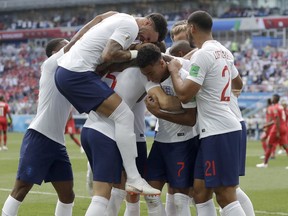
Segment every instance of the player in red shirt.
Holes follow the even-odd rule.
[[[273,103],[272,105],[272,101],[269,97],[269,99],[267,99],[267,105],[265,113],[265,119],[266,117],[265,125],[263,127],[263,132],[260,137],[261,139],[262,146],[264,153],[265,155],[265,153],[267,149],[267,139],[271,129],[273,123],[272,120],[272,108],[271,110]],[[262,156],[264,157],[266,156]]]
[[[7,145],[7,132],[8,126],[12,125],[12,118],[10,112],[10,108],[8,104],[5,101],[3,96],[0,96],[0,151],[3,150],[8,150]],[[2,143],[2,131],[3,133],[3,146]],[[9,119],[9,121],[7,121],[7,120],[7,115]]]
[[[69,134],[71,139],[80,147],[82,154],[84,151],[80,142],[74,135],[76,134],[76,130],[75,123],[72,113],[70,113],[69,117],[66,124],[65,130],[65,134]]]
[[[268,144],[267,149],[265,155],[264,163],[258,164],[255,166],[260,168],[264,168],[268,167],[268,162],[272,152],[276,149],[278,143],[279,145],[285,149],[285,150],[288,155],[288,146],[287,131],[286,116],[285,111],[282,105],[279,104],[280,97],[278,94],[274,94],[272,100],[273,105],[272,108],[272,119],[274,123],[271,128],[271,130],[268,136]]]

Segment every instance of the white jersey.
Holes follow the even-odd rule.
[[[230,108],[235,115],[237,119],[241,122],[242,121],[244,121],[244,119],[243,119],[241,111],[238,104],[238,98],[232,93],[231,92],[230,102],[229,104]]]
[[[193,128],[194,127],[177,124],[160,118],[158,118],[158,130],[155,136],[154,140],[163,143],[169,143],[185,141],[190,139],[196,136],[197,134]],[[163,90],[167,95],[176,96],[175,89],[174,91],[173,83],[170,76],[167,79],[160,83]],[[184,108],[196,108],[196,101],[192,101],[184,105]],[[188,76],[188,72],[185,70],[180,70],[180,75],[182,79],[184,79]]]
[[[231,110],[229,106],[231,91],[231,80],[238,76],[238,71],[233,69],[234,62],[234,58],[231,52],[218,42],[214,40],[210,40],[205,42],[202,46],[202,48],[196,51],[191,58],[191,65],[187,79],[189,79],[197,83],[202,86],[196,96],[200,134],[200,138],[208,137],[208,136],[227,133],[235,131],[241,130],[241,125],[235,115]]]
[[[33,129],[39,132],[49,138],[65,146],[64,132],[68,117],[72,106],[69,102],[58,90],[55,84],[54,77],[55,72],[57,68],[57,59],[65,53],[63,47],[60,51],[54,54],[43,63],[41,67],[41,76],[39,84],[39,97],[38,102],[37,113],[35,117],[29,126],[29,129]]]
[[[134,130],[136,137],[136,141],[139,142],[146,142],[146,137],[145,133],[146,131],[145,116],[146,106],[143,98],[141,101],[136,103],[134,107],[131,109],[134,114]]]
[[[111,87],[112,87],[117,94],[123,99],[130,108],[134,107],[140,97],[147,91],[151,88],[155,86],[159,86],[159,85],[148,81],[146,77],[141,73],[140,69],[135,67],[128,68],[120,73],[112,73],[105,76],[102,80],[107,83]],[[104,116],[93,111],[90,111],[88,118],[85,123],[83,127],[90,128],[94,129],[98,131],[112,139],[115,140],[115,128],[114,121]]]
[[[95,71],[96,67],[103,62],[101,55],[109,39],[111,39],[117,42],[121,45],[124,50],[128,49],[132,43],[136,38],[138,34],[139,28],[136,22],[135,18],[127,14],[119,13],[107,18],[102,21],[90,29],[76,43],[63,57],[58,60],[58,65],[68,70],[75,72],[80,72]]]

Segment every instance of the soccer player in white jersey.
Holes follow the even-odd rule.
[[[196,205],[198,216],[208,216],[216,215],[216,212],[211,212],[204,207],[214,200],[212,200],[213,191],[216,195],[216,200],[223,210],[223,215],[230,216],[244,216],[245,214],[236,196],[236,187],[239,183],[239,153],[241,137],[241,125],[229,106],[231,91],[231,86],[235,89],[242,89],[242,81],[237,71],[233,70],[234,58],[230,51],[218,42],[213,40],[212,31],[212,18],[207,12],[201,11],[195,11],[189,16],[187,24],[187,32],[190,38],[198,49],[192,56],[190,60],[191,64],[188,77],[183,81],[179,75],[179,71],[181,64],[176,60],[172,60],[168,66],[176,93],[180,100],[184,103],[189,102],[192,98],[196,96],[198,116],[200,132],[200,148],[197,156],[196,163],[194,185],[194,198]]]
[[[152,186],[161,190],[167,181],[173,192],[173,200],[176,207],[175,215],[185,216],[190,215],[189,200],[190,202],[189,190],[193,183],[193,172],[199,144],[196,130],[192,127],[196,122],[196,104],[195,100],[182,105],[184,107],[177,113],[168,113],[159,109],[159,106],[154,106],[158,97],[149,92],[145,101],[149,111],[157,117],[159,126],[154,138],[154,142],[148,157],[147,166],[147,180]],[[167,95],[176,96],[166,63],[163,58],[159,48],[152,44],[147,44],[138,50],[137,63],[140,68],[142,73],[147,76],[147,78],[153,82],[160,83],[161,87]],[[145,196],[148,208],[148,212],[150,216],[163,215],[165,211],[161,201],[160,197],[150,196]],[[187,69],[179,71],[183,80],[188,74]],[[190,61],[186,60],[188,67]]]
[[[58,200],[55,212],[55,216],[67,216],[72,215],[72,210],[74,198],[73,185],[73,177],[71,165],[69,160],[64,141],[64,131],[67,120],[72,107],[70,103],[56,88],[54,78],[55,71],[58,66],[57,59],[70,49],[79,38],[90,28],[94,25],[102,21],[103,18],[115,12],[108,12],[97,16],[87,24],[72,38],[70,42],[64,39],[54,39],[49,42],[46,47],[46,54],[49,58],[41,65],[41,73],[37,112],[35,117],[29,126],[24,136],[21,147],[18,171],[13,190],[5,202],[2,211],[2,216],[16,216],[20,205],[35,183],[41,185],[42,181],[51,182],[58,195]]]
[[[86,216],[95,215],[103,215],[106,209],[110,195],[111,189],[113,183],[120,183],[121,178],[122,164],[121,158],[115,140],[115,130],[117,129],[113,121],[105,116],[91,110],[81,132],[81,142],[87,156],[93,172],[93,195],[91,203],[86,213]],[[126,103],[129,109],[133,107],[142,95],[151,88],[161,90],[158,84],[148,82],[147,78],[140,72],[139,68],[133,67],[125,69],[122,73],[110,73],[101,79],[117,92]],[[137,151],[132,144],[126,148],[131,151]],[[154,189],[153,194],[160,194],[160,190]],[[165,93],[163,92],[162,98],[165,99]],[[127,140],[131,138],[128,136]]]
[[[161,41],[165,38],[167,31],[167,22],[161,14],[155,13],[142,17],[133,17],[127,14],[118,13],[104,20],[99,24],[92,28],[75,45],[71,50],[58,61],[59,66],[56,72],[55,77],[56,85],[59,90],[71,103],[76,108],[79,113],[88,113],[91,111],[95,111],[109,118],[115,122],[115,135],[118,147],[123,160],[123,165],[127,174],[126,190],[139,193],[159,193],[148,185],[140,175],[136,166],[135,159],[137,155],[136,148],[136,140],[134,132],[133,114],[125,102],[106,84],[102,81],[100,76],[94,72],[99,64],[115,62],[123,62],[135,58],[137,54],[137,50],[127,50],[135,39],[145,42],[154,42]]]

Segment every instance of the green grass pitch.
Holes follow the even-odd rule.
[[[240,185],[253,202],[255,210],[257,216],[269,216],[288,215],[288,172],[285,168],[288,164],[288,158],[284,155],[276,155],[276,160],[271,160],[267,169],[260,169],[255,167],[256,164],[262,162],[258,157],[263,154],[260,142],[256,141],[249,141],[247,151],[246,176],[240,178]],[[0,151],[0,207],[1,209],[13,186],[18,164],[20,144],[22,140],[23,134],[19,133],[8,133],[8,151]],[[71,140],[67,135],[66,139],[67,143],[67,149],[72,163],[74,174],[74,188],[76,196],[73,214],[77,216],[84,215],[90,201],[86,187],[86,170],[87,162],[85,154],[81,154],[79,149]],[[51,184],[43,184],[40,186],[34,186],[22,204],[19,210],[18,216],[49,216],[54,215],[54,211],[56,203],[57,197]],[[141,199],[141,216],[148,216],[146,206],[143,197]],[[124,214],[125,205],[123,202],[119,216]],[[166,189],[162,193],[162,201],[165,202]],[[151,146],[152,138],[148,138],[148,150]],[[192,215],[196,215],[194,207],[191,206]]]

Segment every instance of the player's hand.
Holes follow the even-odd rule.
[[[168,69],[170,73],[178,73],[182,66],[182,65],[179,60],[175,59],[172,59],[168,64]]]
[[[145,99],[145,101],[144,99],[147,108],[149,112],[150,112],[154,115],[157,116],[157,113],[161,112],[160,111],[160,107],[158,99],[155,95],[148,95]]]

